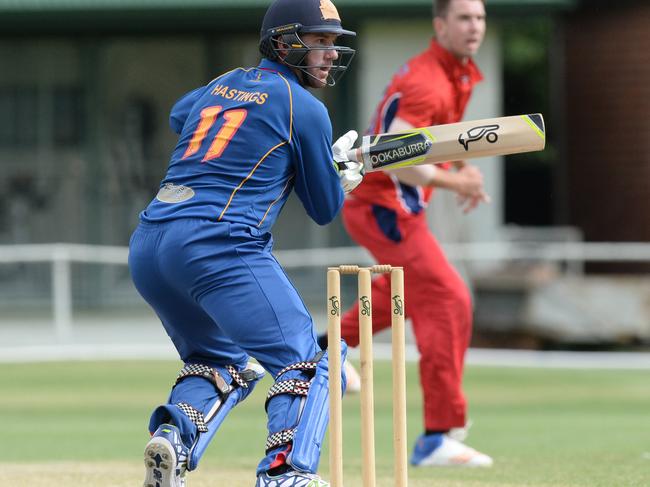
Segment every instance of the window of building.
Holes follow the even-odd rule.
[[[0,87],[0,145],[7,147],[34,146],[37,142],[37,137],[38,95],[36,87],[12,86],[7,87]]]
[[[49,142],[55,147],[79,146],[82,142],[84,137],[84,100],[83,89],[77,86],[51,86],[40,90],[36,85],[14,85],[12,86],[0,86],[0,147],[9,148],[34,148],[40,142]]]

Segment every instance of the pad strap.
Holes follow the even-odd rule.
[[[265,403],[265,408],[268,412],[269,401],[278,395],[287,394],[303,397],[308,397],[312,381],[319,362],[323,357],[325,352],[321,351],[312,360],[308,361],[297,362],[289,365],[276,374],[276,381],[269,391]],[[285,429],[271,434],[267,437],[266,446],[266,453],[282,445],[292,443],[297,428]],[[279,380],[284,374],[291,371],[303,371],[309,380],[305,380],[296,378],[284,380]]]
[[[187,403],[181,402],[176,404],[177,407],[196,425],[199,432],[207,432],[208,429],[205,423],[204,415],[199,411]]]
[[[295,427],[294,429],[287,429],[274,433],[268,437],[265,445],[266,453],[267,453],[277,447],[292,442],[296,431]]]
[[[257,475],[284,464],[299,472],[315,473],[318,469],[320,450],[327,425],[329,413],[328,402],[329,389],[328,376],[328,362],[326,352],[319,352],[313,359],[288,365],[276,377],[276,381],[268,395],[267,404],[269,434],[266,443],[266,455],[257,468]],[[341,340],[341,360],[345,359],[347,348],[345,342]],[[344,389],[345,377],[342,369],[342,385]]]
[[[276,380],[284,374],[289,371],[296,370],[300,370],[307,371],[316,370],[318,360],[314,361],[310,361],[298,362],[290,365],[286,367],[276,374]]]
[[[231,409],[250,394],[259,380],[263,377],[264,371],[261,366],[249,363],[246,369],[239,371],[231,364],[213,373],[214,377],[226,377],[230,375],[232,381],[228,387],[228,392],[223,394],[217,386],[219,396],[214,402],[207,404],[202,415],[204,423],[205,430],[201,430],[199,423],[195,422],[200,431],[190,450],[187,467],[189,471],[196,469],[200,459],[203,455],[208,445]]]
[[[202,364],[185,364],[176,379],[174,386],[187,377],[196,376],[203,378],[214,384],[217,390],[222,396],[227,394],[233,389],[217,370],[209,366]],[[229,368],[233,370],[239,379],[240,381],[241,378],[232,365],[225,368],[232,374]],[[241,387],[247,387],[246,383]],[[233,380],[235,380],[235,376],[233,374]],[[239,382],[235,381],[239,386]]]
[[[281,394],[290,394],[300,396],[307,396],[309,391],[310,382],[308,381],[297,379],[290,379],[290,380],[275,382],[273,386],[270,388],[266,398],[265,407],[268,411],[268,402],[274,397]]]
[[[231,376],[234,382],[240,387],[247,389],[249,386],[249,382],[253,381],[258,379],[257,373],[251,369],[246,369],[240,372],[232,365],[227,365],[225,368]]]
[[[232,379],[231,385],[218,370],[205,364],[185,364],[176,379],[174,386],[188,377],[199,377],[205,379],[214,385],[220,397],[224,399],[236,388],[248,389],[249,385],[248,382],[258,379],[256,372],[251,369],[247,369],[240,372],[231,364],[224,367]],[[196,425],[199,433],[203,433],[208,432],[207,422],[203,413],[186,402],[180,402],[175,405],[188,417],[190,421]]]

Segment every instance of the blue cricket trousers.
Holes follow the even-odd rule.
[[[197,218],[185,218],[161,223],[140,222],[130,241],[129,266],[136,288],[157,314],[184,362],[221,366],[232,364],[243,368],[251,355],[270,373],[274,375],[289,364],[312,359],[320,349],[317,344],[312,319],[299,295],[272,254],[272,238],[270,233],[259,234],[248,226]]]

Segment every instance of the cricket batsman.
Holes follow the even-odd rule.
[[[263,58],[258,66],[234,69],[181,97],[171,109],[170,124],[179,137],[157,195],[143,211],[130,241],[129,268],[138,291],[156,312],[184,364],[178,376],[171,380],[171,391],[166,402],[154,410],[149,421],[150,440],[145,447],[145,487],[185,487],[186,473],[195,470],[207,447],[232,408],[249,395],[266,370],[275,379],[265,402],[268,424],[267,444],[258,446],[261,458],[256,470],[257,486],[329,486],[316,475],[323,436],[328,423],[327,353],[317,345],[312,318],[295,289],[272,254],[272,228],[290,193],[295,190],[308,215],[318,224],[328,224],[340,211],[345,195],[362,181],[362,166],[343,157],[356,141],[356,132],[349,132],[332,144],[332,127],[326,107],[308,91],[332,86],[348,68],[355,50],[337,45],[338,37],[356,34],[343,28],[336,7],[328,0],[275,0],[267,10],[262,23],[259,47]]]

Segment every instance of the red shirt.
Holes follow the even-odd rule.
[[[373,117],[367,133],[385,133],[395,117],[399,117],[415,127],[420,127],[457,122],[461,120],[475,84],[484,79],[473,60],[463,63],[432,39],[430,47],[425,51],[407,61],[393,77]],[[400,183],[390,172],[375,172],[366,175],[363,182],[350,194],[351,198],[390,208],[400,213],[418,213],[428,204],[433,188],[415,187]]]

